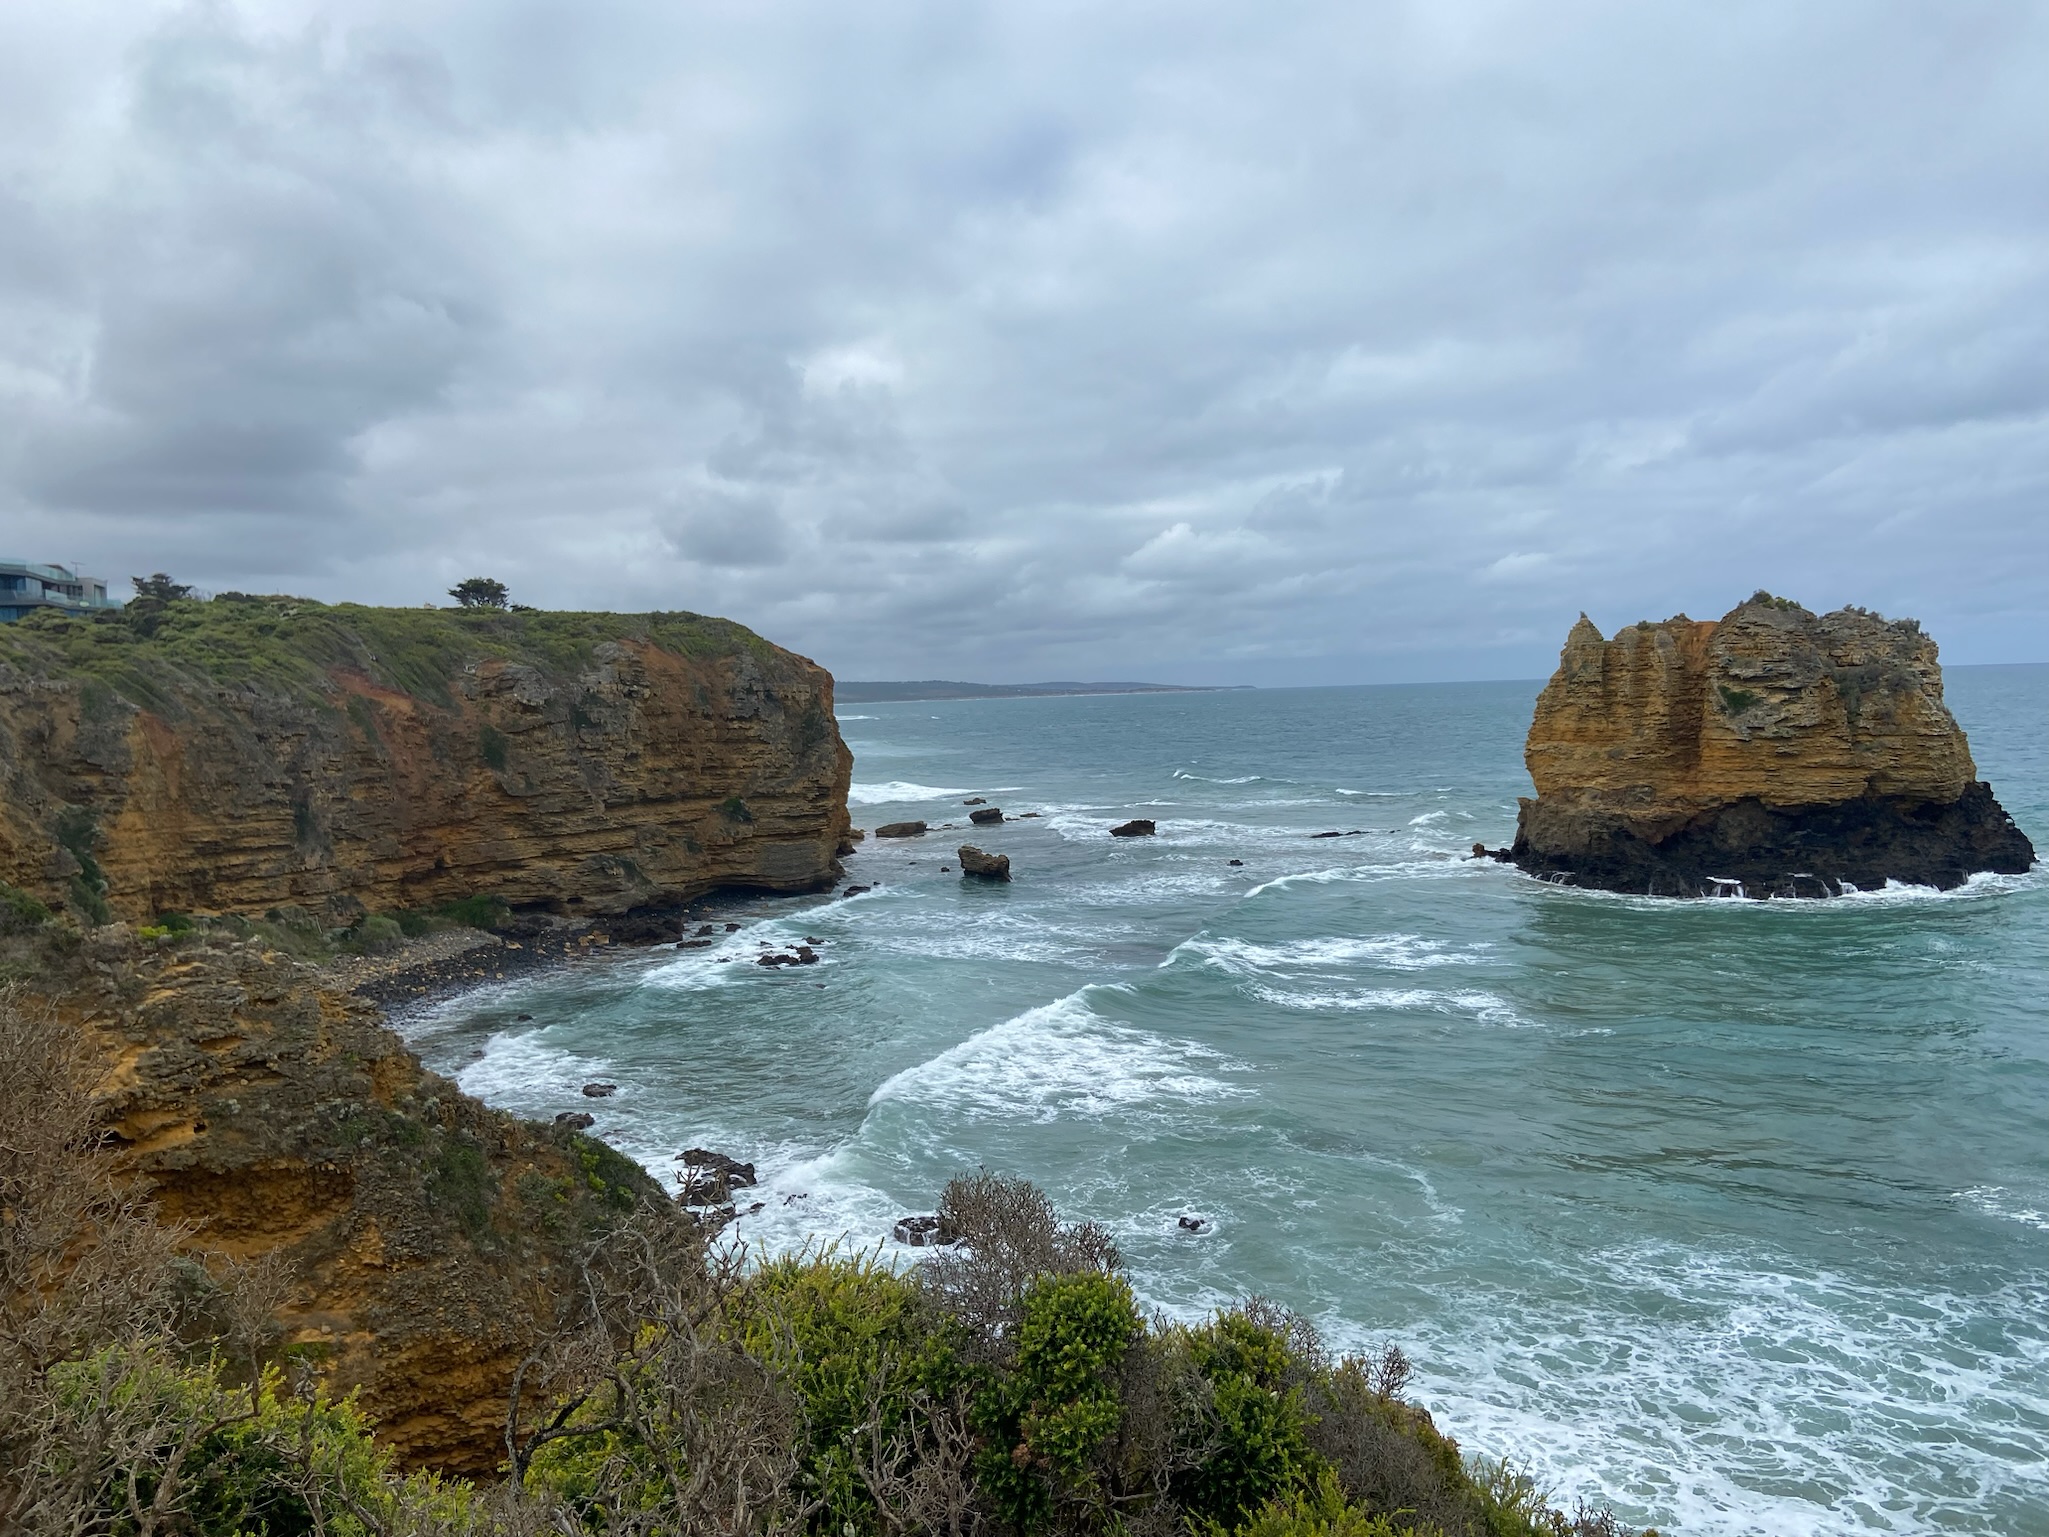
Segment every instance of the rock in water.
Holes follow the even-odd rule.
[[[1010,880],[1010,860],[1007,855],[986,853],[971,845],[961,845],[957,852],[964,878],[975,877],[1006,882]]]
[[[914,1247],[937,1246],[948,1246],[959,1242],[959,1235],[945,1219],[936,1215],[913,1215],[901,1218],[894,1224],[892,1235],[896,1242]]]
[[[988,807],[970,812],[970,822],[979,825],[1002,823],[1004,815],[1001,809],[996,807]]]
[[[905,838],[923,836],[928,829],[924,821],[908,821],[883,825],[875,828],[875,836],[879,838]]]
[[[1761,592],[1715,623],[1676,618],[1629,626],[1607,641],[1583,614],[1566,641],[1559,668],[1537,701],[1524,756],[1538,796],[1522,800],[1512,858],[1526,872],[1579,885],[1654,895],[1819,896],[1896,881],[1952,888],[1976,872],[2024,873],[2035,851],[1977,775],[1964,734],[1944,705],[1936,645],[1913,620],[1890,621],[1854,607],[1819,616]]]
[[[1112,837],[1152,836],[1156,834],[1156,825],[1152,819],[1133,819],[1110,829]]]

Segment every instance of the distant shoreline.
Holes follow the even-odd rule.
[[[835,702],[839,704],[925,701],[992,698],[1015,698],[1168,693],[1216,692],[1251,689],[1254,685],[1171,685],[1137,682],[1090,683],[1070,681],[1012,685],[975,683],[945,680],[919,680],[915,681],[840,681],[835,683]]]

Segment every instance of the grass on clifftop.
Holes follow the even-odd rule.
[[[225,594],[210,601],[184,600],[80,616],[45,610],[0,627],[0,659],[38,677],[95,684],[148,709],[165,710],[181,684],[199,682],[310,696],[325,694],[330,670],[358,670],[380,685],[447,705],[452,681],[467,664],[489,659],[515,661],[556,673],[581,671],[601,643],[636,638],[695,659],[751,651],[766,658],[775,648],[748,629],[731,621],[684,612],[633,614],[328,605],[296,597]]]

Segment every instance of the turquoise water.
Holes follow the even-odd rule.
[[[535,1115],[593,1107],[601,1133],[664,1173],[680,1148],[703,1143],[760,1163],[766,1207],[739,1231],[772,1248],[843,1234],[873,1244],[963,1168],[1023,1174],[1115,1232],[1143,1296],[1180,1314],[1260,1291],[1308,1313],[1344,1346],[1395,1338],[1419,1361],[1420,1396],[1468,1448],[1525,1461],[1556,1488],[1683,1533],[2049,1532],[2049,877],[1983,878],[1957,893],[1891,890],[1820,903],[1683,903],[1560,890],[1461,853],[1510,838],[1533,683],[858,706],[841,715],[855,758],[857,824],[916,817],[962,827],[912,843],[867,843],[848,865],[870,895],[734,904],[742,929],[712,951],[628,954],[462,998],[404,1023],[424,1057],[488,1100]],[[2049,667],[1952,670],[1948,692],[1985,774],[2039,847],[2049,847]],[[940,868],[964,838],[1013,857],[1012,886],[967,885]],[[750,964],[761,942],[822,939],[822,965],[773,971]],[[1043,817],[967,832],[963,797]],[[1159,820],[1157,839],[1111,840],[1108,827],[1135,814]],[[576,1093],[593,1076],[622,1086],[596,1104]],[[1184,1212],[1212,1220],[1199,1237],[1177,1228]]]

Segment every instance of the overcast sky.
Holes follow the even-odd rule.
[[[1541,675],[1581,608],[1601,623],[1722,612],[1755,589],[1921,617],[1954,661],[2049,660],[2049,7],[2026,0],[1719,4],[1326,0],[798,4],[501,0],[182,5],[71,0],[0,11],[0,551],[125,577],[161,568],[206,587],[418,604],[479,573],[541,607],[687,608],[733,616],[849,677],[1112,678],[1310,683]]]

